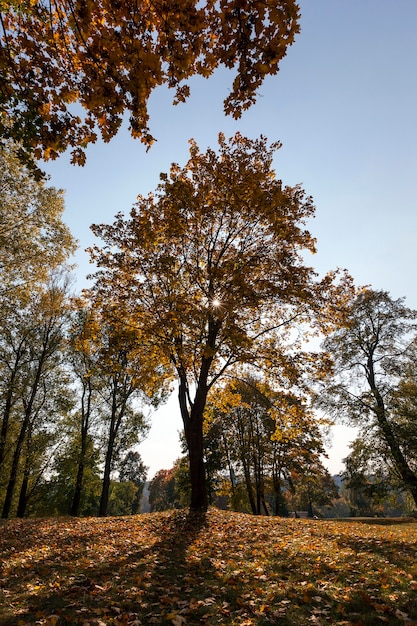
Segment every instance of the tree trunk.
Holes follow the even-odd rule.
[[[2,511],[2,518],[6,520],[9,516],[13,499],[14,492],[17,480],[18,471],[21,455],[21,453],[29,422],[30,415],[26,412],[24,420],[21,426],[13,457],[5,498]]]
[[[25,514],[26,510],[27,502],[27,495],[29,479],[29,471],[26,467],[24,474],[19,496],[18,508],[17,509],[17,514],[16,514],[18,518],[23,518]]]
[[[251,478],[250,474],[250,470],[246,461],[244,457],[242,457],[242,463],[245,480],[246,488],[248,497],[252,512],[254,515],[258,515],[258,511],[253,491]]]
[[[102,489],[99,507],[99,516],[103,517],[107,515],[110,487],[110,482],[112,462],[114,450],[115,436],[115,416],[112,416],[109,435],[109,439],[106,454],[105,465],[102,485]]]
[[[191,419],[191,423],[188,432],[187,442],[189,451],[190,472],[191,486],[191,494],[190,509],[196,511],[206,511],[208,507],[208,498],[204,462],[203,431],[203,417],[196,412],[192,412]]]
[[[11,469],[2,512],[2,518],[6,520],[9,516],[16,484],[21,454],[23,446],[32,415],[33,407],[37,393],[45,359],[45,351],[39,360],[36,373],[29,400],[25,410],[24,418],[20,430],[13,457]]]
[[[239,438],[240,456],[240,461],[242,465],[244,476],[247,494],[251,509],[253,514],[257,516],[257,508],[253,488],[250,472],[250,467],[248,461],[248,447],[250,451],[250,443],[247,447],[245,440],[246,433],[244,420],[241,416],[241,412],[238,412],[236,418]]]
[[[22,341],[16,353],[14,365],[10,375],[7,391],[0,435],[0,469],[4,460],[6,446],[6,442],[10,417],[13,401],[15,381],[17,375],[20,362],[22,355],[22,346],[23,342]]]
[[[103,480],[99,509],[99,517],[105,517],[107,513],[110,489],[111,473],[113,461],[115,443],[122,419],[125,414],[127,401],[131,392],[131,388],[128,392],[125,388],[120,405],[118,407],[117,396],[120,391],[118,386],[120,381],[119,376],[116,376],[114,380],[111,414],[109,433],[109,437],[107,447]]]
[[[177,365],[177,370],[179,377],[179,402],[188,449],[190,469],[191,495],[190,510],[204,512],[208,510],[208,497],[204,461],[203,417],[209,389],[208,380],[210,368],[213,360],[213,356],[203,356],[201,363],[194,400],[189,411],[188,405],[189,393],[187,375],[180,361]],[[221,322],[210,315],[208,326],[207,349],[214,355],[217,335],[221,327]],[[178,346],[181,346],[182,338],[178,337]]]
[[[207,390],[206,385],[199,384],[196,392],[194,404],[189,412],[187,402],[187,384],[185,376],[180,376],[179,389],[179,401],[180,407],[188,450],[190,470],[191,493],[190,506],[190,510],[205,512],[208,508],[208,497],[204,461],[203,426],[203,416],[207,395]]]
[[[81,402],[81,447],[79,460],[78,464],[74,495],[71,504],[69,514],[77,517],[80,515],[82,490],[83,484],[85,464],[87,449],[87,442],[91,409],[92,389],[91,380],[89,379],[87,383],[83,385],[83,392]],[[87,400],[85,401],[86,396],[87,396]]]
[[[222,431],[223,446],[224,446],[229,476],[231,486],[232,502],[233,502],[235,494],[236,489],[235,488],[235,481],[236,483],[235,475],[232,464],[230,456],[226,437],[224,431]]]
[[[409,465],[399,445],[392,428],[387,418],[384,401],[376,385],[374,369],[374,364],[370,356],[368,360],[368,372],[367,376],[369,385],[374,396],[376,403],[375,414],[386,443],[390,450],[395,466],[403,481],[405,486],[409,491],[417,507],[417,477]]]
[[[72,516],[78,517],[80,515],[82,490],[84,473],[84,469],[85,451],[81,451],[81,456],[78,464],[76,481],[75,485],[75,489],[72,501],[70,508],[69,513]]]
[[[403,481],[405,486],[409,491],[417,507],[417,476],[410,467],[399,446],[391,426],[386,418],[385,411],[379,411],[377,416],[378,422],[383,433],[386,442],[391,452],[396,468],[400,475]]]
[[[12,386],[12,381],[10,381],[5,403],[5,406],[0,434],[0,469],[2,465],[4,460],[6,446],[6,438],[7,440],[8,427],[11,411],[13,392]]]

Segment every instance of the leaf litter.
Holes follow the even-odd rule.
[[[202,624],[217,625],[263,626],[267,624],[365,626],[376,624],[398,624],[417,625],[417,524],[368,524],[330,520],[304,520],[260,517],[211,509],[205,516],[178,511],[109,518],[62,518],[11,520],[0,526],[0,626],[68,625],[97,626],[145,626],[152,624],[183,626]]]

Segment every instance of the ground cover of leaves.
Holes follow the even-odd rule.
[[[189,516],[186,511],[146,514],[128,517],[75,519],[69,518],[10,520],[0,525],[0,626],[53,625],[79,625],[87,626],[169,624],[176,626],[197,625],[326,625],[417,624],[417,523],[389,524],[257,517],[212,509],[204,516]]]

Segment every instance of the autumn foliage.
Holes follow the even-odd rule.
[[[175,90],[174,103],[184,101],[189,93],[188,79],[194,75],[209,77],[219,65],[237,71],[232,88],[224,103],[225,112],[237,118],[255,101],[257,90],[266,76],[276,74],[280,62],[299,29],[298,6],[294,0],[226,0],[201,2],[197,0],[161,0],[157,2],[129,0],[57,0],[41,1],[1,0],[0,65],[0,109],[7,117],[0,116],[0,131],[22,140],[27,147],[34,149],[36,157],[53,158],[71,146],[73,162],[84,164],[86,144],[96,141],[98,132],[106,142],[117,133],[125,113],[129,116],[131,134],[149,145],[154,141],[148,125],[148,99],[155,88],[163,84]]]
[[[191,508],[207,508],[203,452],[203,416],[208,396],[226,372],[240,375],[246,366],[273,378],[273,385],[281,389],[300,388],[309,373],[320,371],[320,357],[303,354],[301,339],[324,318],[330,301],[335,306],[340,299],[331,274],[320,281],[312,268],[305,264],[303,255],[315,251],[315,241],[305,225],[314,212],[312,201],[299,186],[285,187],[272,168],[273,155],[279,144],[268,145],[265,136],[251,141],[238,133],[228,140],[220,133],[218,153],[209,148],[204,154],[191,140],[190,157],[185,167],[173,164],[169,174],[161,174],[161,182],[155,193],[139,197],[127,220],[120,212],[112,225],[93,225],[92,230],[104,243],[92,251],[98,270],[93,292],[106,306],[107,315],[120,319],[139,334],[141,350],[155,354],[167,376],[177,378],[180,408],[190,460]]]

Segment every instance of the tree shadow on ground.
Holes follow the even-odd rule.
[[[210,561],[205,559],[193,560],[188,558],[189,549],[206,525],[205,514],[180,511],[166,518],[163,536],[159,536],[149,545],[137,547],[133,544],[129,551],[115,552],[111,558],[95,560],[78,558],[76,568],[72,571],[69,563],[60,555],[49,552],[47,558],[30,561],[30,573],[20,577],[16,571],[16,584],[22,585],[23,578],[27,589],[27,608],[11,615],[9,610],[5,614],[0,611],[0,626],[15,626],[18,619],[20,624],[45,623],[54,625],[105,622],[108,618],[113,623],[141,623],[172,624],[172,616],[178,614],[192,596],[196,586],[204,585],[204,578],[209,575]],[[60,578],[59,585],[52,582],[61,571],[67,579]],[[43,543],[33,534],[34,550]],[[78,537],[81,552],[83,548],[83,537]],[[29,525],[29,535],[37,527],[34,523],[33,528]],[[0,604],[2,599],[0,586]]]
[[[360,531],[359,527],[349,528],[318,522],[266,520],[248,516],[210,511],[207,515],[189,514],[186,510],[126,518],[30,520],[2,525],[0,539],[4,562],[0,564],[0,626],[32,626],[36,624],[52,626],[85,625],[145,626],[155,624],[176,626],[249,624],[291,626],[295,624],[344,624],[363,625],[417,623],[416,590],[409,584],[415,568],[415,530],[402,529],[400,533]]]

